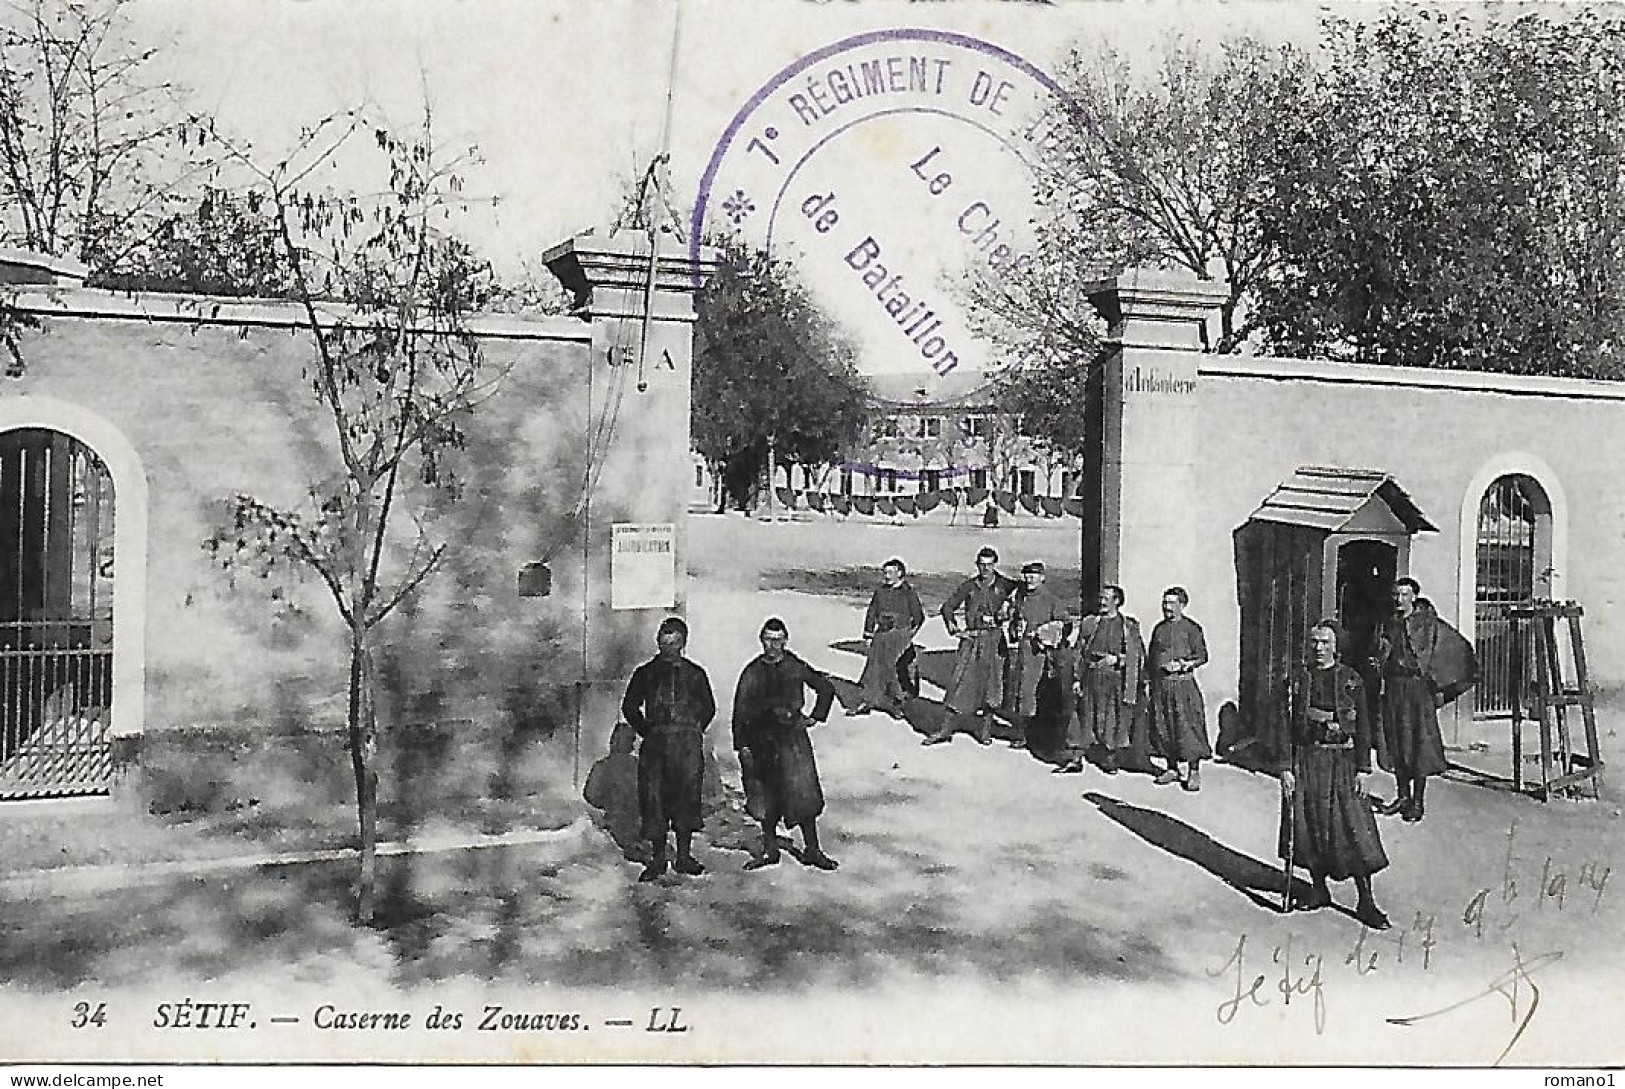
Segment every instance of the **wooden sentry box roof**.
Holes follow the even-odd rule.
[[[1407,533],[1438,530],[1403,489],[1386,472],[1368,469],[1301,465],[1291,477],[1281,483],[1252,516],[1252,520],[1310,527],[1327,533],[1384,529],[1382,523],[1396,522]]]

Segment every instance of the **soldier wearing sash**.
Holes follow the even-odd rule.
[[[1056,770],[1065,773],[1082,772],[1084,751],[1093,744],[1103,750],[1101,768],[1108,774],[1116,774],[1132,743],[1133,722],[1140,700],[1145,647],[1137,620],[1121,611],[1127,599],[1121,587],[1107,585],[1100,590],[1097,613],[1081,620],[1074,642],[1076,678],[1074,689],[1078,699],[1076,715],[1069,724],[1068,749],[1073,758]]]
[[[991,548],[981,548],[976,557],[977,575],[964,581],[942,605],[941,613],[947,633],[960,641],[945,700],[946,713],[942,728],[922,741],[926,746],[951,741],[958,716],[973,716],[973,735],[980,744],[991,744],[991,729],[986,715],[1001,704],[1003,696],[1002,624],[1009,618],[1009,599],[1018,584],[997,571],[998,553]]]
[[[864,636],[868,643],[864,669],[860,679],[860,702],[852,713],[861,715],[877,708],[896,717],[902,717],[906,695],[898,665],[926,620],[917,592],[906,580],[906,567],[901,559],[890,559],[882,567],[883,585],[874,592],[865,615]]]
[[[1372,876],[1389,865],[1367,797],[1366,779],[1370,770],[1373,733],[1368,723],[1363,682],[1356,671],[1338,661],[1338,634],[1334,621],[1322,621],[1309,633],[1309,662],[1295,670],[1289,682],[1288,717],[1292,746],[1288,764],[1280,768],[1282,820],[1278,847],[1288,866],[1287,879],[1290,888],[1292,866],[1302,866],[1310,875],[1313,891],[1304,907],[1317,908],[1331,904],[1328,880],[1354,880],[1357,892],[1356,918],[1372,929],[1385,929],[1391,924],[1372,898]]]

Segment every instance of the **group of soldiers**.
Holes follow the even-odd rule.
[[[944,724],[922,744],[947,743],[964,725],[979,744],[990,744],[995,714],[1018,727],[1017,748],[1048,746],[1056,774],[1080,773],[1091,748],[1103,773],[1118,774],[1133,747],[1136,716],[1144,715],[1158,786],[1179,783],[1189,792],[1200,791],[1200,764],[1211,757],[1205,702],[1194,673],[1209,660],[1202,626],[1185,614],[1190,598],[1184,587],[1170,586],[1161,597],[1162,618],[1145,641],[1120,586],[1102,586],[1093,615],[1079,616],[1045,587],[1046,567],[1036,560],[1022,566],[1020,582],[999,573],[997,551],[984,547],[976,556],[976,574],[959,585],[940,608],[945,629],[960,641],[946,691]],[[1426,781],[1447,769],[1437,710],[1472,687],[1476,666],[1470,645],[1432,610],[1416,581],[1405,577],[1392,586],[1393,614],[1364,638],[1359,669],[1340,660],[1350,637],[1335,619],[1321,620],[1307,634],[1306,653],[1283,692],[1286,743],[1276,755],[1282,798],[1279,844],[1290,908],[1291,870],[1300,866],[1310,875],[1310,894],[1295,906],[1315,909],[1331,904],[1328,880],[1354,880],[1357,891],[1356,917],[1377,930],[1390,924],[1373,899],[1370,878],[1388,864],[1374,814],[1397,815],[1409,823],[1424,818]],[[868,648],[858,714],[876,708],[902,718],[908,658],[926,615],[899,559],[890,560],[864,619]],[[1396,797],[1385,804],[1366,789],[1373,757],[1395,777]]]
[[[1020,729],[1017,746],[1051,750],[1057,774],[1081,773],[1091,747],[1099,752],[1099,767],[1109,775],[1120,771],[1132,746],[1135,716],[1145,700],[1153,746],[1165,763],[1156,780],[1162,784],[1181,783],[1187,791],[1200,790],[1200,763],[1211,756],[1203,698],[1194,672],[1209,660],[1202,627],[1184,614],[1190,597],[1182,587],[1170,587],[1162,597],[1163,619],[1153,628],[1147,645],[1137,619],[1123,612],[1125,592],[1115,585],[1101,588],[1095,613],[1082,617],[1045,586],[1046,566],[1037,560],[1023,565],[1019,582],[998,572],[998,552],[984,547],[976,556],[977,573],[960,584],[939,609],[948,634],[960,640],[953,672],[947,687],[943,725],[923,740],[923,745],[943,744],[964,728],[981,744],[991,744],[993,716],[1006,718]],[[877,709],[902,717],[907,655],[926,615],[899,559],[883,566],[884,585],[875,592],[864,621],[869,642],[857,714]],[[1059,727],[1045,732],[1043,722]]]
[[[1081,773],[1090,750],[1103,773],[1117,774],[1129,759],[1137,716],[1144,712],[1158,784],[1200,791],[1200,764],[1212,756],[1204,699],[1194,673],[1209,660],[1202,627],[1185,614],[1190,595],[1175,585],[1161,595],[1162,618],[1145,641],[1119,586],[1101,587],[1093,615],[1079,616],[1046,587],[1043,563],[1024,564],[1019,582],[998,572],[998,553],[985,547],[976,556],[976,573],[956,588],[939,610],[947,631],[959,640],[941,727],[923,739],[926,746],[948,742],[963,727],[981,744],[991,744],[994,714],[1018,726],[1017,746],[1046,751],[1058,774]],[[1354,880],[1357,892],[1356,918],[1376,930],[1390,925],[1372,896],[1371,878],[1388,865],[1375,814],[1422,820],[1427,779],[1447,769],[1437,710],[1472,687],[1476,669],[1471,646],[1432,610],[1414,579],[1394,583],[1392,615],[1364,638],[1358,667],[1341,659],[1351,639],[1335,619],[1321,620],[1308,632],[1304,659],[1290,674],[1283,697],[1287,744],[1276,754],[1282,801],[1279,843],[1289,907],[1319,908],[1331,904],[1328,880]],[[732,710],[732,744],[738,753],[748,814],[761,824],[761,849],[745,866],[752,870],[780,862],[779,824],[802,829],[802,863],[826,871],[838,866],[820,847],[817,824],[825,802],[808,729],[827,720],[836,697],[830,680],[789,650],[787,625],[771,617],[758,633],[763,651],[740,674]],[[692,836],[700,830],[705,731],[717,712],[709,680],[703,668],[684,657],[688,627],[674,616],[659,625],[656,656],[633,674],[622,703],[622,715],[641,740],[637,770],[641,833],[654,849],[639,879],[652,882],[671,869],[691,876],[706,872],[692,854]],[[892,559],[865,613],[866,658],[855,715],[880,710],[904,718],[916,636],[926,620],[903,561]],[[1384,804],[1366,788],[1373,758],[1395,778],[1396,798]],[[1296,866],[1308,872],[1311,893],[1294,905],[1289,895]],[[675,833],[676,859],[668,857],[668,833]]]

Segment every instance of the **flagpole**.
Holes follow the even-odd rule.
[[[670,148],[681,25],[681,0],[676,1],[668,71],[668,80],[659,151],[649,169],[644,194],[644,213],[650,248],[643,303],[638,359],[638,377],[636,387],[639,393],[647,391],[646,360],[651,321],[653,297],[658,269],[660,228],[657,223],[654,207],[657,200],[664,206],[666,184],[669,179]]]

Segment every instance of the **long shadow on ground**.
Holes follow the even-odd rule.
[[[1103,813],[1151,845],[1199,866],[1260,907],[1276,912],[1280,911],[1280,869],[1222,844],[1212,836],[1156,809],[1144,809],[1090,790],[1083,797]],[[1308,883],[1293,875],[1293,894],[1308,892]]]
[[[974,733],[974,725],[971,716],[951,712],[939,701],[919,696],[910,696],[904,699],[902,720],[922,739],[939,733],[952,715],[955,735]],[[952,673],[954,655],[953,651],[917,651],[920,678],[946,689]],[[1032,756],[1041,763],[1052,764],[1058,762],[1054,752],[1062,731],[1059,723],[1044,721],[1040,728],[1043,742]],[[855,682],[830,674],[840,704],[850,712],[861,703],[861,690]],[[1009,721],[992,715],[987,726],[993,740],[1008,742],[1025,741],[1021,730]],[[833,643],[831,649],[861,656],[866,652],[866,643],[853,640]],[[884,720],[886,714],[877,710],[874,715]]]
[[[1221,881],[1240,892],[1259,907],[1276,912],[1281,911],[1282,870],[1220,843],[1205,833],[1165,813],[1128,804],[1091,790],[1082,796],[1107,817],[1159,849],[1196,864]],[[1310,890],[1309,883],[1293,875],[1293,899],[1306,898]]]
[[[746,874],[740,867],[757,834],[734,793],[724,791],[723,812],[708,812],[701,857],[713,871],[699,880],[669,876],[646,886],[607,833],[548,844],[380,858],[377,924],[367,929],[351,926],[353,860],[270,867],[202,878],[179,878],[83,896],[50,896],[2,905],[9,921],[0,938],[0,980],[35,991],[60,990],[86,984],[135,986],[167,973],[201,981],[244,972],[294,979],[344,978],[362,966],[404,986],[459,978],[596,986],[651,984],[785,990],[811,985],[875,985],[900,975],[1018,979],[1040,972],[1048,977],[1158,979],[1180,971],[1142,927],[1098,927],[1060,885],[1031,879],[1067,862],[1048,849],[1024,853],[1018,841],[968,856],[937,842],[928,813],[941,805],[929,783],[904,776],[830,797],[845,865],[833,875],[802,868],[789,855],[777,870]],[[1167,818],[1102,798],[1101,811],[1166,849],[1184,850],[1243,888],[1269,888],[1274,872]],[[937,701],[916,699],[908,707],[913,730],[934,730],[944,712]]]
[[[286,972],[290,966],[336,956],[351,961],[369,937],[347,923],[354,864],[322,863],[303,866],[272,867],[225,877],[179,878],[163,884],[128,888],[80,897],[49,897],[5,905],[9,923],[0,939],[0,980],[31,990],[65,989],[92,981],[112,986],[137,984],[165,971],[203,982],[242,968]]]
[[[1030,901],[1007,900],[992,918],[986,910],[986,888],[1004,881],[998,874],[969,876],[915,844],[873,828],[839,837],[844,867],[835,874],[822,874],[784,861],[777,869],[749,874],[724,869],[698,880],[670,878],[648,887],[631,883],[629,869],[615,875],[598,904],[602,929],[596,948],[573,947],[545,960],[533,959],[519,969],[532,981],[581,986],[683,980],[690,985],[783,991],[809,986],[873,986],[900,975],[951,976],[979,975],[1000,983],[1032,975],[1133,979],[1167,978],[1177,973],[1160,946],[1140,931],[1115,932],[1093,925],[1073,901],[1041,893]],[[918,802],[906,790],[882,789],[867,795],[846,795],[836,802],[844,812],[874,812]]]
[[[1055,703],[1042,703],[1039,718],[1030,737],[1012,722],[998,715],[989,716],[989,735],[996,741],[1009,743],[1024,742],[1035,761],[1053,768],[1066,760],[1062,751],[1067,742],[1068,723],[1062,721]],[[1158,774],[1162,769],[1150,760],[1149,725],[1143,713],[1137,714],[1132,730],[1132,743],[1126,753],[1118,753],[1116,770],[1146,776]],[[902,718],[921,739],[938,733],[951,714],[941,702],[918,696],[905,698]],[[956,655],[952,650],[916,650],[916,662],[920,678],[946,691],[952,678]],[[840,704],[850,712],[861,702],[861,691],[855,682],[830,674]],[[860,640],[843,640],[830,644],[831,649],[862,657],[868,645]],[[972,734],[975,726],[969,715],[955,715],[954,734]],[[1091,744],[1083,757],[1097,767],[1102,767],[1106,752]],[[861,672],[861,663],[855,663],[855,671]]]

